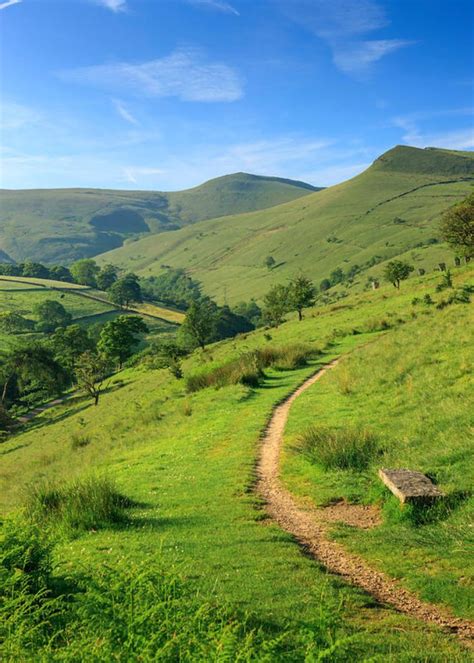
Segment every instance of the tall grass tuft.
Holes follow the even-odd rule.
[[[272,367],[278,370],[291,370],[305,366],[310,358],[320,353],[320,351],[306,344],[294,344],[278,347],[266,347],[246,353],[235,359],[215,368],[189,376],[186,381],[188,392],[194,392],[209,387],[221,387],[233,384],[242,384],[252,387],[258,387],[264,376],[264,368]]]
[[[333,429],[322,427],[310,427],[299,438],[300,447],[310,460],[326,469],[356,470],[360,471],[367,468],[374,458],[381,453],[381,449],[376,438],[368,429],[360,428]]]
[[[119,493],[111,479],[97,476],[75,481],[69,484],[40,484],[31,488],[27,499],[26,510],[26,515],[30,522],[35,523],[40,526],[53,527],[55,530],[70,534],[93,529],[99,529],[125,521],[125,508],[132,506],[131,501]]]

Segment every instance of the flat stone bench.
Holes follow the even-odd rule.
[[[407,469],[379,469],[378,475],[391,492],[398,497],[401,503],[412,502],[431,502],[445,495],[426,475],[420,472]]]

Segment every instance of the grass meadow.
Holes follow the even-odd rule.
[[[403,284],[400,293],[389,287],[355,296],[341,304],[309,310],[301,324],[292,317],[278,329],[262,330],[222,342],[194,354],[183,363],[185,377],[210,372],[250,352],[300,343],[320,352],[296,368],[266,366],[260,385],[231,384],[206,387],[191,393],[165,370],[126,369],[113,378],[97,409],[80,397],[44,413],[0,447],[0,507],[7,520],[20,517],[34,487],[46,486],[46,493],[71,494],[71,488],[100,475],[129,501],[122,518],[111,517],[91,528],[56,528],[49,573],[43,573],[41,545],[35,563],[42,585],[73,597],[49,617],[46,635],[36,623],[33,608],[28,622],[18,612],[37,588],[14,589],[8,597],[27,596],[9,609],[6,660],[17,660],[20,650],[25,660],[157,660],[272,661],[469,661],[469,655],[454,637],[378,604],[304,555],[294,541],[266,518],[264,506],[252,493],[259,439],[274,406],[318,367],[337,356],[350,354],[327,376],[295,402],[290,417],[283,468],[285,481],[299,497],[321,503],[337,495],[356,501],[386,501],[373,477],[374,464],[360,471],[322,471],[295,448],[297,437],[310,425],[340,426],[342,422],[370,427],[385,449],[384,462],[406,462],[435,473],[446,491],[466,490],[467,447],[465,398],[470,357],[467,342],[472,325],[472,305],[456,304],[441,310],[411,306],[412,298],[429,291],[436,301],[444,295],[434,291],[437,277],[433,275]],[[468,614],[459,564],[465,539],[466,500],[446,517],[417,529],[400,519],[386,502],[387,522],[370,533],[339,527],[333,535],[431,600],[449,605],[459,614]],[[465,268],[455,273],[456,283],[470,280],[472,273]],[[410,409],[409,396],[421,410]]]

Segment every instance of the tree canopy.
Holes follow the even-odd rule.
[[[474,257],[474,194],[470,194],[464,201],[448,210],[443,217],[441,224],[441,232],[444,239],[456,252],[465,257]]]
[[[384,277],[387,281],[391,283],[398,289],[400,288],[400,284],[402,280],[405,280],[409,277],[410,273],[414,271],[414,267],[405,262],[399,260],[389,261],[384,270]]]

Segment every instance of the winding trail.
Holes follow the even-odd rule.
[[[257,466],[257,492],[265,499],[269,515],[281,528],[293,535],[304,548],[331,572],[339,575],[349,582],[363,589],[381,603],[390,605],[399,611],[417,619],[437,625],[455,634],[467,644],[473,645],[474,623],[454,616],[446,609],[420,600],[416,595],[402,587],[399,583],[385,574],[372,568],[361,558],[348,552],[339,544],[329,539],[324,516],[318,516],[318,510],[310,512],[300,507],[289,491],[285,489],[279,478],[279,463],[284,431],[291,405],[302,393],[313,385],[329,370],[337,364],[339,360],[335,360],[315,373],[279,405],[275,409],[263,437],[260,455]]]

